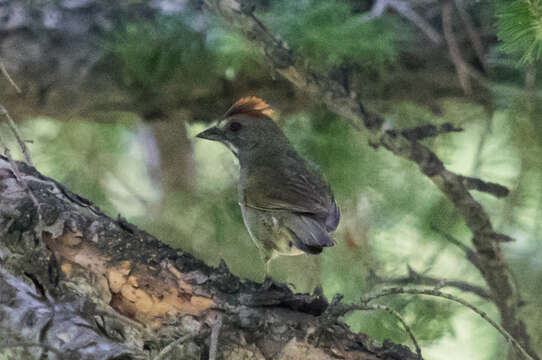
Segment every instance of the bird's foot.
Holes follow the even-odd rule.
[[[264,290],[268,290],[273,284],[273,280],[270,276],[266,274],[264,281],[262,284],[262,286]]]

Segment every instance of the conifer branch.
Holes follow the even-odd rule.
[[[240,2],[233,0],[204,0],[204,8],[218,15],[233,27],[239,29],[251,43],[261,50],[267,61],[275,71],[298,88],[327,106],[329,110],[345,118],[357,129],[366,128],[369,134],[369,144],[376,148],[381,146],[394,154],[417,164],[421,172],[429,178],[452,203],[465,222],[472,234],[472,240],[475,250],[475,264],[486,281],[491,296],[499,311],[503,327],[516,338],[533,358],[539,359],[530,345],[530,338],[526,332],[524,323],[519,319],[517,311],[518,305],[516,291],[507,266],[502,256],[499,241],[509,237],[495,232],[486,210],[472,196],[460,176],[448,170],[438,156],[426,146],[415,140],[410,140],[403,136],[392,136],[380,128],[384,122],[382,116],[366,109],[357,97],[338,82],[325,75],[316,73],[304,66],[305,62],[281,42],[277,42],[268,29],[262,27],[253,12],[248,15],[240,10]]]

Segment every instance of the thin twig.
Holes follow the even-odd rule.
[[[412,3],[410,2],[394,0],[376,0],[368,15],[363,17],[362,21],[369,21],[381,17],[385,10],[389,7],[393,8],[398,13],[410,21],[416,26],[434,43],[438,45],[442,42],[442,37],[432,26],[432,25],[414,10],[412,8]]]
[[[3,61],[0,61],[0,69],[2,73],[7,79],[10,84],[14,87],[18,94],[22,94],[22,92],[18,85],[15,82],[11,77],[8,72]]]
[[[472,91],[469,74],[459,46],[453,30],[452,19],[452,13],[453,9],[450,3],[445,3],[442,7],[442,24],[444,35],[449,51],[451,59],[455,67],[458,78],[465,94],[470,94]]]
[[[376,1],[375,1],[372,7],[367,16],[364,16],[363,21],[367,21],[381,17],[384,12],[388,6],[388,0],[378,0]]]
[[[418,359],[423,360],[421,349],[413,333],[410,328],[400,314],[395,310],[387,306],[379,304],[368,304],[357,307],[360,310],[382,310],[387,312],[396,318],[403,326],[405,331],[409,336],[416,350],[417,356],[418,354]]]
[[[216,360],[217,353],[218,347],[218,340],[220,332],[222,325],[222,315],[218,312],[217,315],[212,325],[211,332],[210,342],[209,355],[209,360]]]
[[[17,127],[14,121],[4,106],[0,104],[0,115],[4,115],[8,121],[8,125],[13,133],[22,151],[27,163],[32,166],[33,166],[28,150],[26,146],[25,141],[23,141],[17,129]]]
[[[196,337],[198,335],[196,334],[188,334],[183,336],[172,342],[162,349],[158,355],[153,359],[155,360],[159,360],[164,359],[165,355],[171,351],[174,347],[178,345],[188,341]]]
[[[432,225],[431,229],[436,232],[442,236],[448,241],[456,246],[467,254],[467,255],[474,254],[474,252],[471,248],[464,244],[463,243],[452,236],[444,232],[436,227]]]
[[[468,35],[473,48],[484,70],[486,70],[486,66],[487,67],[484,55],[484,50],[480,35],[476,29],[473,22],[472,18],[465,8],[464,0],[454,0],[457,9],[460,17],[465,26]]]
[[[404,1],[390,0],[387,5],[393,8],[399,13],[412,22],[434,43],[438,45],[442,43],[442,37],[431,25],[431,24],[415,11],[412,8],[408,1]]]
[[[371,277],[375,283],[399,285],[423,285],[428,286],[451,287],[458,289],[462,291],[472,293],[480,297],[485,300],[492,300],[490,295],[487,290],[480,286],[475,285],[462,281],[457,280],[441,279],[424,275],[417,272],[408,265],[408,275],[403,277],[391,278],[381,277],[372,272]]]
[[[517,340],[511,335],[501,326],[489,317],[484,311],[480,310],[470,303],[453,295],[436,290],[395,288],[388,288],[362,298],[362,303],[367,304],[371,301],[381,297],[399,294],[424,295],[443,298],[456,302],[470,309],[489,323],[515,348],[527,359],[534,360],[534,358],[530,356]]]
[[[473,264],[476,268],[480,269],[480,266],[478,258],[478,254],[468,246],[464,244],[456,238],[432,225],[431,229],[440,235],[446,240],[454,245],[464,252],[467,260]]]

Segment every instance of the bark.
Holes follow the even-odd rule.
[[[230,273],[224,263],[213,269],[180,249],[173,249],[121,218],[115,220],[105,215],[89,201],[71,192],[58,182],[44,176],[31,166],[0,157],[0,308],[1,352],[38,359],[47,351],[50,359],[118,359],[149,358],[176,338],[184,339],[165,358],[199,359],[208,357],[211,338],[217,339],[218,359],[413,359],[417,357],[405,347],[388,342],[379,345],[367,336],[350,332],[345,324],[326,311],[328,304],[321,295],[294,294],[285,286],[267,281],[262,284],[239,279]]]

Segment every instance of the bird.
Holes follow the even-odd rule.
[[[272,260],[279,256],[294,256],[304,254],[320,254],[324,248],[334,246],[334,241],[331,235],[337,228],[340,220],[340,211],[330,187],[315,165],[302,158],[298,153],[275,121],[273,109],[263,100],[254,96],[239,98],[218,121],[216,125],[211,127],[196,135],[199,138],[219,142],[227,146],[239,161],[240,171],[238,190],[238,200],[245,226],[251,238],[258,248],[265,264],[266,278],[270,276],[270,265]]]

